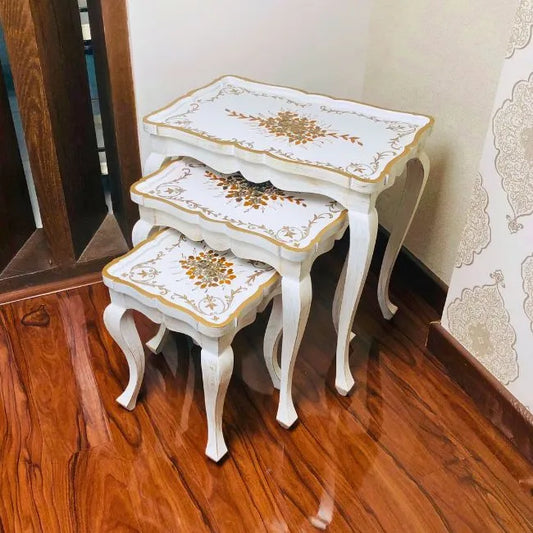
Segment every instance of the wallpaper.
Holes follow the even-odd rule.
[[[533,412],[533,66],[533,0],[521,0],[515,17],[499,83],[489,129],[487,134],[458,252],[442,319],[443,326],[504,385],[529,412]],[[466,128],[464,142],[468,142],[468,132]]]

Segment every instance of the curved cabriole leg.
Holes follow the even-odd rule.
[[[335,385],[338,392],[343,395],[347,395],[353,387],[354,381],[349,365],[349,344],[352,335],[351,331],[355,314],[360,298],[370,263],[375,243],[377,231],[377,213],[374,206],[370,206],[368,214],[350,210],[348,214],[350,227],[350,242],[346,265],[345,280],[341,298],[338,324],[338,333],[336,355],[336,378]]]
[[[288,428],[294,424],[298,417],[292,400],[292,382],[294,365],[305,327],[309,314],[312,296],[312,287],[310,277],[308,273],[299,280],[288,276],[282,276],[282,290],[283,326],[281,360],[281,374],[279,404],[276,419],[283,427]]]
[[[274,298],[271,312],[264,339],[263,347],[265,362],[273,384],[276,389],[280,389],[281,369],[278,360],[278,349],[281,337],[283,325],[283,319],[282,298],[280,294]]]
[[[343,265],[342,271],[337,284],[334,297],[332,309],[332,316],[334,328],[336,332],[338,332],[338,328],[340,308],[345,283],[347,266],[348,260],[347,256]],[[354,333],[350,331],[350,341],[355,337]]]
[[[146,347],[154,354],[160,354],[163,350],[167,342],[171,342],[171,336],[170,332],[164,324],[160,324],[158,331],[155,336],[151,338],[147,343],[146,341]]]
[[[396,305],[392,304],[389,298],[389,284],[392,271],[402,245],[415,213],[429,175],[429,160],[425,153],[420,153],[417,159],[413,159],[408,162],[406,178],[404,189],[395,220],[388,242],[381,267],[377,290],[378,300],[384,318],[388,320],[392,318],[398,309]]]
[[[141,242],[148,238],[154,226],[148,222],[144,220],[140,219],[135,224],[132,231],[132,242],[134,246],[138,245]]]
[[[206,455],[215,461],[219,461],[227,452],[227,448],[222,431],[222,416],[225,397],[232,373],[233,367],[233,351],[230,345],[226,349],[219,353],[215,353],[203,348],[201,352],[201,363],[207,420],[207,429],[208,435],[206,451]]]
[[[143,346],[139,337],[134,321],[132,311],[124,308],[111,302],[106,308],[104,312],[104,322],[110,334],[122,350],[127,360],[129,369],[129,382],[124,391],[116,400],[120,405],[131,411],[135,406],[138,394],[144,374],[145,364],[145,356]]]

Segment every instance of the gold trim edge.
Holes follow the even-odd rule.
[[[280,276],[275,269],[271,278],[259,286],[254,294],[241,303],[233,313],[222,323],[216,323],[210,322],[180,305],[165,300],[162,296],[151,293],[139,287],[135,284],[131,282],[117,277],[109,273],[109,269],[123,259],[131,255],[149,243],[168,230],[170,228],[164,228],[140,243],[125,254],[113,260],[104,267],[102,271],[102,275],[105,283],[105,279],[110,280],[120,285],[125,285],[133,289],[149,299],[158,301],[166,307],[174,308],[190,316],[197,321],[208,327],[218,329],[222,328],[226,326],[239,315],[243,308],[244,308],[253,301],[264,298],[266,289],[275,283],[279,282]],[[108,288],[116,290],[113,286]],[[160,308],[159,311],[163,312]]]
[[[340,226],[347,216],[347,211],[345,208],[339,215],[339,217],[330,222],[327,226],[320,231],[309,244],[304,247],[291,247],[268,236],[261,235],[253,231],[240,228],[229,222],[208,217],[201,212],[188,209],[177,205],[163,198],[159,198],[135,189],[137,185],[165,171],[167,168],[178,161],[171,161],[152,173],[135,182],[130,187],[130,197],[132,192],[137,195],[167,204],[177,209],[187,213],[197,215],[205,220],[225,225],[233,230],[253,235],[260,235],[261,238],[267,240],[273,244],[280,246],[290,251],[297,252],[306,252],[321,241],[324,234],[336,224]],[[149,209],[157,209],[144,206]]]
[[[262,83],[252,79],[235,75],[222,75],[209,83],[198,88],[193,89],[160,108],[143,117],[143,123],[155,126],[157,135],[159,127],[173,129],[192,136],[197,137],[214,145],[231,146],[237,149],[279,160],[285,163],[324,170],[366,183],[378,183],[384,180],[391,168],[419,143],[421,138],[431,130],[435,121],[432,116],[423,114],[396,110],[370,104],[346,98],[342,99],[319,93],[313,93],[287,86]],[[336,101],[353,103],[390,112],[405,114],[428,119],[428,123],[421,127],[416,133],[411,143],[405,146],[401,153],[394,157],[383,169],[375,179],[370,179],[343,171],[319,165],[295,161],[280,157],[266,150],[253,150],[233,141],[216,141],[206,136],[183,127],[176,126],[150,120],[150,117],[170,108],[179,102],[208,87],[218,83],[227,78],[234,78],[264,86],[291,90],[305,95],[323,97]]]

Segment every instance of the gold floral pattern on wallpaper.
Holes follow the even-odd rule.
[[[515,349],[516,333],[510,321],[510,317],[499,289],[506,287],[501,269],[490,274],[493,282],[486,285],[463,289],[461,296],[450,303],[447,309],[448,328],[454,337],[498,379],[504,384],[508,384],[518,377],[517,353]]]
[[[235,308],[266,284],[278,276],[273,268],[258,261],[247,261],[237,258],[229,252],[221,253],[213,251],[204,242],[191,242],[175,230],[167,229],[127,256],[106,268],[104,275],[155,296],[161,297],[168,306],[178,306],[193,312],[207,322],[215,324],[223,322]]]
[[[530,327],[533,332],[533,253],[524,260],[521,266],[521,273],[523,284],[523,289],[526,295],[526,297],[523,304],[524,310],[530,322]]]
[[[469,265],[473,263],[476,254],[480,254],[489,244],[491,241],[490,219],[487,210],[489,201],[489,197],[487,192],[483,185],[483,180],[480,173],[475,180],[469,209],[466,222],[457,253],[455,267],[459,268],[464,265]]]
[[[501,185],[507,195],[507,200],[513,213],[507,216],[508,227],[511,233],[519,231],[524,226],[518,219],[533,213],[533,72],[528,79],[518,81],[514,86],[511,98],[506,100],[494,116],[493,124],[494,144],[497,150],[495,161],[496,169],[501,179]]]
[[[283,110],[274,115],[264,117],[260,116],[249,115],[229,109],[225,109],[228,116],[251,122],[264,129],[269,133],[277,137],[285,137],[290,143],[299,144],[304,144],[313,142],[327,137],[344,140],[363,146],[359,137],[332,131],[319,124],[316,119],[302,115],[292,111]]]
[[[273,202],[284,201],[298,205],[306,206],[304,200],[277,188],[272,185],[269,181],[260,183],[254,183],[247,180],[239,173],[225,175],[206,170],[205,175],[213,180],[221,189],[225,191],[225,198],[233,200],[251,209],[260,209],[268,205]]]
[[[420,121],[421,116],[413,116],[413,121],[390,120],[369,112],[333,107],[322,105],[317,109],[308,102],[291,99],[279,94],[249,89],[244,86],[225,83],[213,94],[199,95],[186,102],[178,103],[178,108],[169,110],[169,114],[160,118],[162,122],[156,123],[178,127],[215,142],[230,142],[250,150],[266,151],[283,160],[331,170],[367,180],[378,179],[380,170],[389,161],[403,152],[405,148],[420,129],[426,126]],[[239,120],[252,122],[277,139],[283,139],[289,143],[274,143],[266,149],[249,135],[245,138],[227,138],[215,133],[213,128],[199,125],[196,116],[209,106],[218,103],[224,105],[225,97],[243,96],[243,102],[249,103],[255,99],[260,102],[272,100],[275,107],[270,114],[248,113],[242,110],[225,107],[213,107],[210,112],[222,111]],[[320,157],[306,158],[304,154],[294,149],[313,142],[315,149],[321,140],[332,139],[345,142],[350,146],[363,147],[366,141],[354,132],[338,132],[324,124],[328,116],[349,116],[383,126],[383,138],[379,143],[383,148],[375,153],[362,155],[358,152],[352,160],[352,150],[346,152],[346,162],[336,163]],[[373,137],[370,143],[376,144]]]
[[[533,0],[520,0],[520,2],[514,19],[510,39],[509,39],[506,53],[506,57],[509,58],[514,54],[516,50],[525,48],[531,40],[533,25]]]

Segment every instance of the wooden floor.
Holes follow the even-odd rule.
[[[128,379],[125,360],[103,327],[102,312],[108,301],[106,290],[99,284],[0,306],[0,529],[6,532],[113,531],[169,532],[349,531],[430,532],[517,532],[533,530],[533,497],[519,481],[533,479],[533,469],[483,417],[423,348],[428,322],[439,317],[423,300],[398,284],[394,293],[401,309],[391,324],[380,318],[375,297],[375,278],[370,276],[355,324],[357,337],[352,344],[351,363],[358,385],[351,397],[338,397],[333,387],[334,332],[330,318],[330,305],[341,264],[340,253],[322,256],[313,273],[315,295],[310,320],[295,371],[294,388],[300,422],[291,432],[275,423],[277,397],[259,354],[266,316],[239,334],[234,343],[236,366],[226,401],[224,419],[230,457],[218,466],[204,456],[206,432],[198,352],[188,353],[185,339],[177,338],[180,355],[150,356],[142,395],[135,411],[127,412],[113,401]],[[147,337],[154,327],[141,321],[143,337]]]

